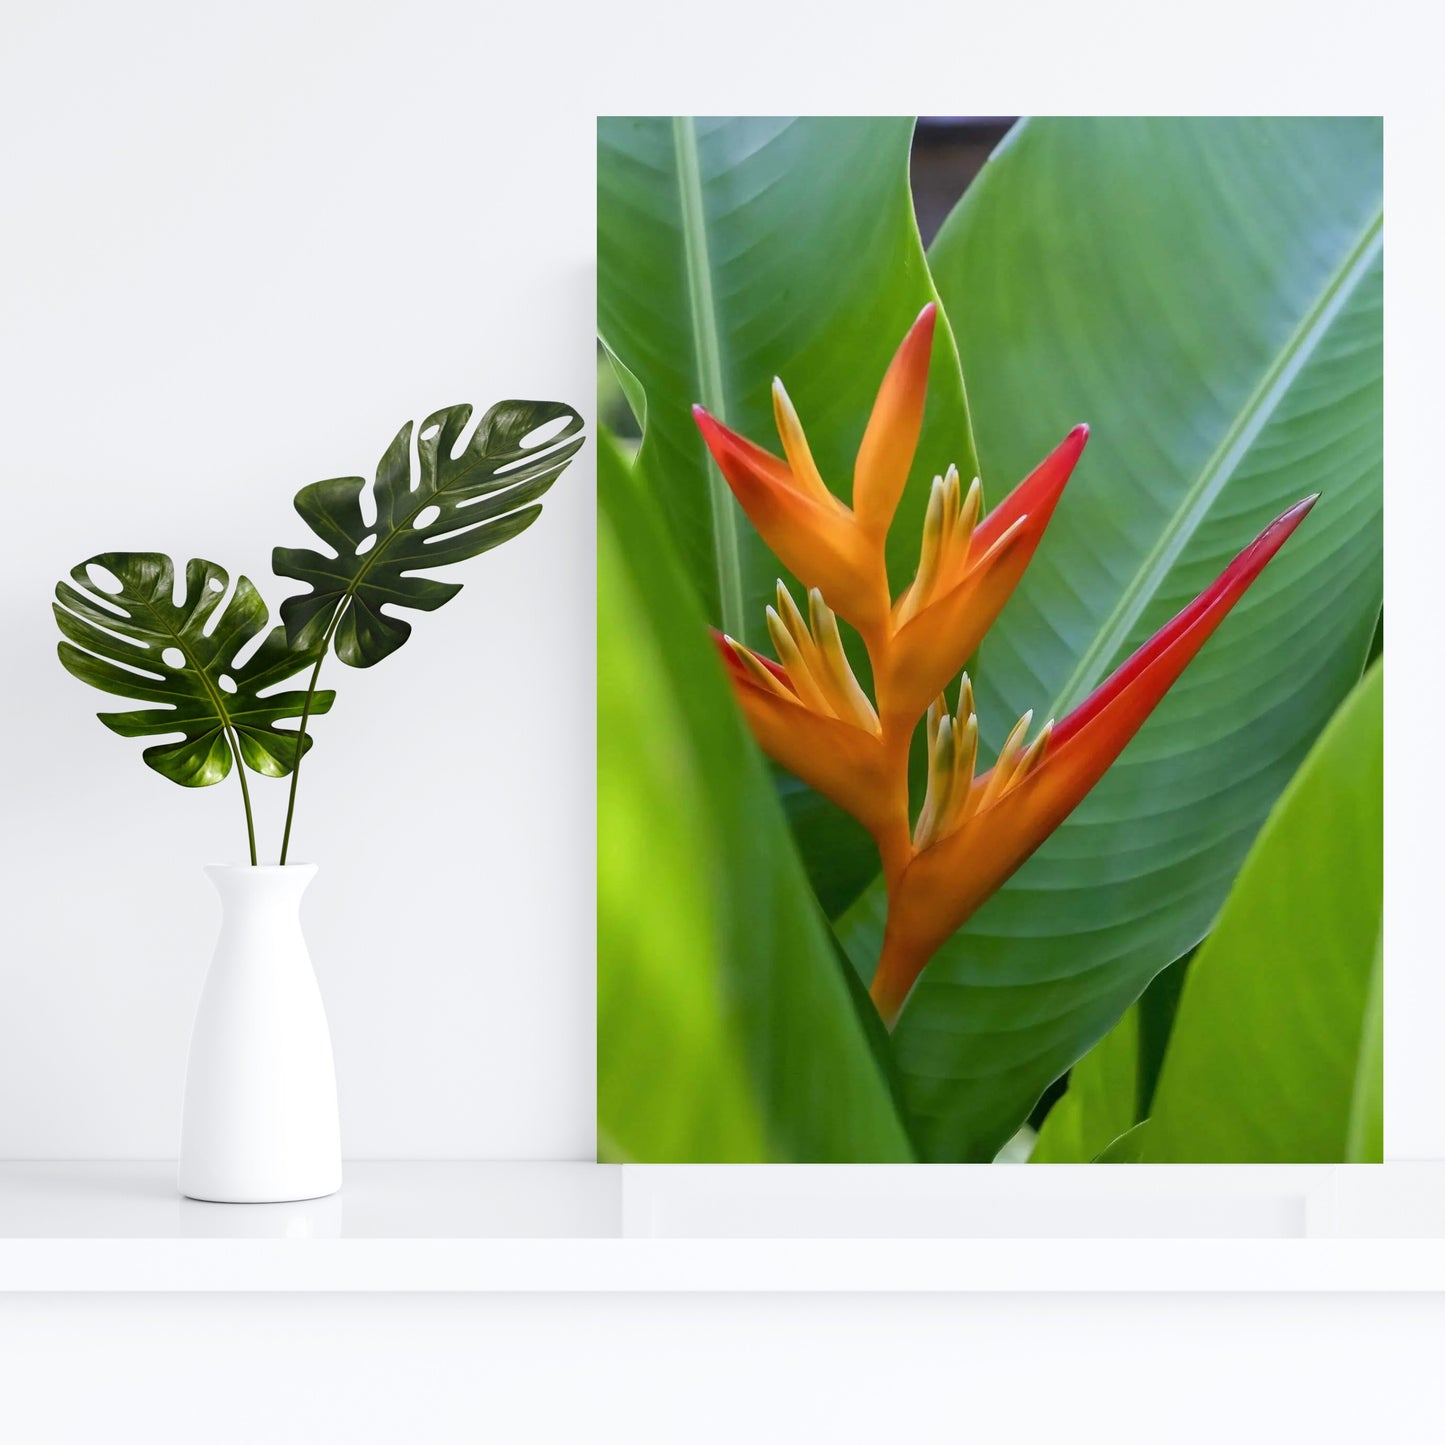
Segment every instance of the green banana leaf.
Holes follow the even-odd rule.
[[[1015,127],[934,241],[929,261],[960,345],[987,486],[1019,475],[1074,421],[1092,423],[1092,441],[1022,584],[980,650],[978,709],[988,751],[1026,709],[1060,717],[1212,579],[1278,511],[1317,490],[1322,500],[1091,796],[930,965],[893,1035],[918,1147],[931,1160],[987,1160],[1013,1134],[1045,1087],[1103,1037],[1158,972],[1204,937],[1264,816],[1360,673],[1381,607],[1381,148],[1379,123],[1367,120],[1038,120]],[[839,930],[865,977],[877,959],[881,905],[876,885],[855,904]]]
[[[406,643],[412,624],[383,610],[387,605],[432,612],[460,592],[461,585],[420,574],[469,559],[520,534],[541,514],[538,502],[583,443],[580,414],[560,402],[510,401],[497,403],[485,413],[466,447],[455,453],[473,409],[466,405],[451,406],[426,417],[416,437],[416,466],[412,460],[412,422],[403,426],[380,461],[372,491],[376,520],[368,523],[360,501],[366,484],[360,476],[330,479],[305,486],[295,497],[296,510],[333,554],[278,546],[273,553],[273,571],[309,585],[311,591],[287,598],[279,609],[292,646],[314,652],[334,639],[335,654],[351,666],[370,667]],[[531,434],[548,427],[548,435],[535,441]]]
[[[278,721],[302,715],[303,691],[269,691],[315,662],[315,655],[289,648],[283,627],[273,628],[250,657],[238,666],[236,656],[265,629],[269,611],[253,584],[243,575],[227,602],[228,573],[212,562],[194,558],[186,564],[183,600],[175,602],[172,559],[159,553],[101,553],[71,569],[72,583],[58,583],[53,611],[65,640],[58,644],[60,661],[72,675],[109,694],[154,705],[146,708],[97,715],[106,726],[124,737],[181,737],[143,750],[144,763],[181,786],[212,786],[229,775],[235,750],[251,770],[274,778],[289,774],[297,760],[297,732],[275,726]],[[332,691],[318,691],[311,702],[312,713],[328,712],[335,697]],[[93,580],[92,568],[105,569],[119,585],[114,591]]]
[[[909,1160],[912,1153],[850,991],[850,981],[803,874],[765,768],[736,711],[695,597],[674,559],[653,501],[604,433],[599,449],[598,784],[599,833],[598,1092],[599,1154],[605,1159],[656,1162]]]
[[[1140,1034],[1139,1015],[1137,1005],[1072,1069],[1066,1091],[1047,1114],[1029,1158],[1030,1163],[1088,1163],[1138,1122],[1137,1106],[1140,1083]]]
[[[1148,1117],[1186,973],[1193,957],[1193,952],[1156,976],[1138,1002],[1070,1071],[1065,1093],[1047,1113],[1028,1161],[1035,1163],[1085,1163],[1095,1160],[1116,1140]]]
[[[1313,1162],[1380,1161],[1382,1136],[1381,941],[1383,897],[1383,664],[1377,664],[1356,688],[1319,740],[1259,834],[1214,928],[1190,969],[1156,1093],[1142,1156],[1148,1162]]]
[[[1103,1164],[1146,1163],[1145,1154],[1152,1125],[1150,1120],[1145,1119],[1117,1138],[1095,1158],[1094,1162]]]
[[[847,501],[855,453],[889,359],[924,304],[936,298],[916,225],[908,180],[912,118],[602,118],[598,133],[598,311],[600,335],[645,431],[639,459],[642,477],[661,508],[682,567],[710,623],[766,651],[764,612],[783,569],[748,523],[708,456],[690,413],[695,402],[768,449],[778,452],[770,385],[780,375],[799,412],[824,478]],[[936,330],[927,412],[915,464],[889,543],[889,566],[900,589],[916,569],[929,480],[953,461],[967,479],[977,467],[956,348],[945,323]],[[877,871],[877,856],[867,835],[842,811],[799,784],[785,788],[788,810],[814,885],[830,913],[840,912]],[[861,677],[866,661],[851,647]]]
[[[1383,926],[1377,939],[1365,1017],[1346,1147],[1346,1162],[1383,1162],[1384,1109],[1383,973]]]

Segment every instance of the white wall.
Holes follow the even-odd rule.
[[[0,593],[6,632],[0,820],[0,1157],[157,1157],[175,1154],[185,1046],[219,911],[200,866],[244,856],[243,820],[235,777],[209,790],[183,791],[140,763],[142,744],[112,736],[93,717],[106,701],[60,669],[49,605],[55,581],[77,561],[107,548],[206,556],[253,577],[274,607],[295,586],[270,577],[270,547],[310,540],[290,501],[304,482],[371,470],[400,423],[447,404],[515,396],[565,399],[592,417],[592,115],[559,110],[483,7],[447,7],[429,24],[408,8],[40,4],[7,5],[0,59],[0,490],[5,511]],[[456,572],[466,590],[373,672],[329,669],[340,694],[302,779],[295,856],[322,864],[304,914],[335,1037],[346,1153],[361,1157],[590,1157],[593,1149],[593,466],[589,449],[558,482],[531,532]],[[266,848],[278,844],[285,787],[255,778]]]
[[[234,786],[189,795],[153,775],[91,716],[98,702],[55,663],[47,598],[58,574],[94,549],[132,547],[208,555],[265,578],[272,543],[305,537],[288,498],[306,480],[368,469],[400,421],[450,401],[537,393],[587,403],[592,394],[593,116],[600,111],[910,112],[1379,113],[1386,109],[1391,229],[1387,516],[1392,657],[1427,661],[1438,654],[1438,343],[1445,302],[1445,204],[1432,176],[1441,120],[1429,46],[1398,43],[1407,5],[1377,6],[1367,27],[1344,5],[1315,7],[1303,31],[1292,8],[1222,0],[1202,28],[1174,9],[1112,0],[978,8],[932,0],[897,18],[852,0],[819,25],[813,5],[738,0],[721,10],[650,0],[491,7],[452,0],[263,0],[223,7],[164,0],[7,0],[0,36],[0,492],[5,509],[0,594],[5,634],[0,761],[0,1157],[169,1155],[174,1149],[184,1045],[216,915],[199,865],[239,849]],[[307,916],[336,1039],[348,1151],[355,1156],[587,1157],[592,1150],[592,466],[585,451],[529,535],[467,567],[467,591],[375,675],[348,672],[306,778],[298,848],[324,865]],[[1439,769],[1417,767],[1420,733],[1442,711],[1441,669],[1418,663],[1391,672],[1388,858],[1387,1153],[1401,1159],[1445,1156],[1438,1064],[1445,971],[1437,966]],[[406,788],[375,809],[363,778],[400,755]],[[932,54],[987,58],[987,64],[929,64]],[[454,724],[445,756],[433,716]],[[265,789],[273,837],[279,788]]]

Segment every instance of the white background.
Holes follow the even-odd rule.
[[[198,865],[240,852],[234,784],[190,795],[152,775],[91,717],[96,701],[55,663],[46,601],[58,573],[93,550],[127,547],[209,555],[263,580],[274,542],[304,540],[289,495],[319,476],[368,471],[399,422],[455,400],[553,394],[591,409],[594,114],[600,111],[1386,113],[1389,206],[1388,369],[1387,1156],[1445,1158],[1438,1058],[1445,990],[1439,935],[1439,642],[1441,214],[1438,40],[1411,4],[1220,0],[1194,13],[1137,0],[1000,4],[623,0],[605,5],[321,4],[7,3],[0,32],[0,407],[3,411],[4,788],[0,827],[0,1157],[171,1154],[185,1042],[216,915]],[[1437,1372],[1445,1310],[1437,1299],[1027,1298],[882,1300],[8,1299],[0,1307],[0,1380],[17,1439],[477,1439],[876,1439],[886,1426],[913,1439],[1211,1439],[1425,1439],[1440,1435],[1439,1409],[1422,1391]],[[584,453],[528,536],[466,568],[467,590],[377,673],[345,672],[302,790],[299,852],[323,864],[306,916],[337,1043],[348,1153],[354,1156],[588,1157],[592,1149],[592,466]],[[408,788],[375,804],[366,781],[399,762]]]
[[[174,1156],[186,1047],[220,909],[200,866],[245,858],[244,822],[236,775],[207,790],[183,790],[143,766],[142,743],[110,735],[93,714],[126,707],[74,680],[59,667],[50,603],[56,580],[85,557],[113,548],[207,557],[255,579],[273,608],[299,585],[270,575],[271,546],[313,544],[291,501],[303,483],[373,469],[400,424],[448,404],[516,396],[564,399],[592,417],[592,118],[552,106],[535,64],[496,42],[465,6],[432,27],[404,7],[286,8],[258,21],[249,6],[47,4],[8,6],[0,71],[0,395],[5,543],[0,593],[7,640],[0,750],[6,769],[0,872],[5,924],[0,980],[0,1158]],[[527,534],[452,573],[465,589],[381,667],[324,671],[339,696],[302,774],[292,858],[321,864],[304,916],[333,1032],[348,1157],[585,1158],[593,1152],[593,467],[590,449],[562,476]],[[264,859],[278,850],[286,786],[252,775]]]

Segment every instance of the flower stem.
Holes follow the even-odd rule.
[[[899,949],[892,906],[901,878],[915,857],[910,821],[909,756],[918,719],[900,717],[890,698],[891,656],[896,634],[891,613],[882,538],[877,538],[883,602],[878,619],[871,627],[859,629],[872,668],[874,696],[881,727],[881,742],[888,760],[887,768],[893,779],[894,796],[891,822],[873,834],[884,876],[888,902],[883,945],[870,993],[885,1027],[891,1032],[907,999],[907,988],[898,993],[895,957]]]
[[[885,883],[890,897],[894,892],[903,873],[913,858],[913,848],[908,825],[908,815],[905,808],[899,822],[887,832],[875,835],[875,844],[879,852]]]
[[[915,981],[922,969],[906,947],[900,943],[894,929],[885,924],[885,934],[877,970],[870,988],[870,995],[886,1029],[891,1033],[896,1025]]]

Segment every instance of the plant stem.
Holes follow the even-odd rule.
[[[226,730],[235,760],[235,764],[242,793],[246,820],[250,863],[253,867],[258,865],[254,820],[248,785],[245,776],[246,769],[239,745],[239,739],[234,730],[228,727]]]
[[[308,724],[320,672],[340,620],[350,599],[348,595],[338,606],[329,624],[320,646],[319,653],[309,681],[299,725],[296,757],[292,772],[279,863],[284,867],[287,859],[300,773],[306,742]]]
[[[248,785],[245,776],[245,765],[240,748],[238,732],[230,718],[223,697],[207,676],[204,664],[195,654],[192,644],[183,633],[177,630],[162,614],[158,619],[173,640],[175,647],[182,652],[189,664],[194,667],[221,721],[224,733],[234,761],[242,793],[246,818],[250,863],[253,867],[258,865],[254,821]]]

